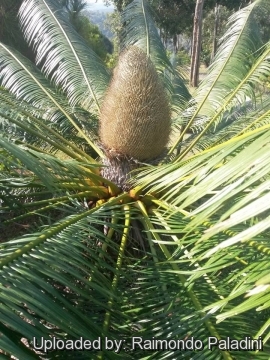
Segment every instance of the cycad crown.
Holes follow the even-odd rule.
[[[162,153],[168,141],[171,127],[170,118],[170,110],[167,97],[156,71],[151,61],[142,50],[134,46],[132,46],[121,55],[102,105],[100,119],[100,136],[103,146],[108,150],[107,155],[109,157],[120,155],[133,158],[141,161],[154,159]]]

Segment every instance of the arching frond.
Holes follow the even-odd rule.
[[[41,183],[50,189],[54,188],[79,190],[89,186],[89,182],[95,185],[101,185],[106,180],[96,174],[96,166],[88,163],[78,162],[74,160],[63,160],[48,154],[31,149],[31,146],[28,147],[24,144],[20,145],[15,143],[16,142],[2,135],[0,137],[0,146],[12,155],[16,159],[20,161],[27,170],[36,175],[36,176]],[[115,187],[114,185],[107,181],[109,186]]]
[[[104,347],[105,335],[112,340],[125,340],[119,349],[118,358],[149,358],[149,347],[146,353],[144,346],[138,345],[139,339],[164,340],[162,348],[154,342],[150,354],[150,359],[180,358],[189,359],[192,350],[185,348],[187,339],[199,340],[198,344],[200,359],[231,359],[230,353],[214,347],[210,350],[208,346],[208,336],[229,336],[235,338],[241,338],[243,332],[253,335],[255,330],[254,322],[232,317],[229,321],[225,320],[216,325],[199,305],[207,307],[210,292],[212,301],[223,302],[228,278],[234,286],[239,280],[223,273],[218,276],[205,275],[193,280],[194,289],[187,289],[184,284],[187,279],[186,274],[192,274],[192,253],[188,261],[185,257],[187,253],[183,247],[180,239],[173,235],[171,244],[159,240],[159,233],[150,223],[163,223],[168,233],[178,224],[178,230],[185,226],[185,220],[177,214],[172,221],[166,221],[166,215],[163,211],[154,212],[145,222],[145,231],[141,234],[146,244],[156,240],[162,249],[146,250],[143,257],[135,259],[127,248],[123,249],[96,227],[107,223],[110,233],[115,232],[122,236],[124,215],[118,202],[120,197],[88,210],[81,209],[78,203],[76,214],[74,206],[69,208],[70,214],[51,225],[49,229],[45,227],[38,232],[7,244],[1,244],[1,276],[3,280],[0,298],[5,304],[1,311],[3,318],[2,331],[14,340],[10,347],[5,338],[1,337],[1,349],[9,353],[11,348],[14,355],[23,358],[39,358],[33,350],[33,338],[40,342],[41,336],[49,340],[49,335],[64,340],[74,340],[83,335],[88,339],[101,341],[103,346],[90,353],[92,357],[101,356],[114,359],[116,355]],[[59,352],[53,350],[46,354],[42,354],[43,358],[55,356],[63,359],[78,356],[83,359],[90,357],[88,352]],[[114,255],[122,254],[124,258],[121,268],[112,266]],[[162,247],[167,255],[170,250],[173,255],[171,263],[166,261]],[[130,221],[138,216],[138,211],[130,209]],[[164,345],[171,340],[176,342],[176,348]],[[217,262],[215,268],[222,271],[224,264]],[[106,219],[112,216],[118,220],[108,224]],[[247,353],[240,352],[238,358],[243,360]],[[209,273],[208,267],[201,269],[205,274]],[[46,323],[39,322],[44,318],[48,319]],[[24,336],[25,342],[20,341],[20,336]],[[233,299],[229,299],[232,305],[236,303]],[[117,277],[117,287],[113,286]],[[244,327],[238,326],[243,321]],[[134,241],[131,236],[128,241]]]
[[[261,79],[262,75],[266,76],[268,64],[268,53],[267,48],[261,56],[261,51],[263,47],[258,25],[254,18],[257,12],[263,8],[269,9],[269,2],[262,0],[257,0],[248,6],[240,10],[230,18],[229,27],[222,40],[221,44],[214,60],[209,69],[209,73],[201,84],[197,91],[191,104],[190,115],[189,120],[183,132],[174,145],[171,151],[181,142],[186,132],[196,121],[197,117],[203,118],[204,128],[201,133],[192,143],[178,158],[182,159],[186,154],[208,129],[219,123],[222,119],[222,115],[224,111],[229,110],[235,106],[243,105],[248,98],[254,101],[255,97],[255,86]]]
[[[73,126],[87,142],[98,154],[103,155],[99,149],[92,141],[86,133],[82,131],[82,126],[72,114],[72,110],[66,101],[61,95],[57,93],[55,89],[51,87],[49,82],[43,75],[31,62],[16,51],[0,43],[1,50],[0,55],[1,64],[0,69],[0,79],[1,85],[7,89],[18,98],[30,103],[34,106],[43,111],[45,119],[56,120],[64,116]]]
[[[235,136],[240,135],[247,131],[269,124],[270,118],[270,103],[267,96],[263,100],[257,99],[255,105],[250,101],[243,105],[233,109],[233,111],[228,111],[224,113],[222,119],[215,129],[209,129],[192,148],[192,151],[196,153],[201,150],[209,149],[230,139]],[[181,143],[181,149],[185,149],[187,147],[196,139],[197,133],[196,133],[189,136],[186,140]],[[197,125],[197,130],[203,130],[203,119],[200,124],[201,128]]]
[[[64,15],[58,4],[53,0],[25,0],[20,8],[19,17],[26,40],[33,48],[36,53],[36,62],[42,66],[42,71],[54,81],[56,85],[62,88],[66,93],[71,106],[79,105],[89,111],[94,100],[95,107],[99,109],[101,99],[108,84],[109,78],[109,74],[101,60],[98,57],[86,44],[73,28]]]
[[[67,103],[64,97],[57,93],[55,89],[51,86],[49,82],[34,64],[28,59],[24,57],[14,49],[9,47],[4,44],[0,43],[1,50],[0,55],[1,64],[0,69],[0,75],[1,85],[10,92],[18,99],[23,100],[31,104],[38,109],[41,109],[44,113],[44,117],[48,119],[54,120],[67,110]]]
[[[254,18],[259,7],[266,6],[270,6],[266,0],[255,1],[255,2],[233,14],[230,18],[228,24],[228,30],[220,41],[219,49],[212,64],[210,66],[208,74],[202,82],[195,95],[195,101],[203,111],[205,105],[216,109],[231,92],[241,81],[246,75],[254,64],[254,60],[263,45],[259,29],[259,24]],[[248,93],[250,98],[254,94],[251,86]]]
[[[50,108],[47,112],[24,101],[16,99],[12,94],[0,88],[0,117],[2,118],[1,127],[2,131],[11,135],[18,141],[23,141],[30,145],[39,145],[43,149],[50,149],[54,152],[60,150],[73,158],[88,158],[87,154],[81,150],[82,138],[77,136],[77,131],[62,113],[56,112],[52,117],[48,115]],[[97,131],[96,119],[88,113],[86,119],[86,113],[81,113],[81,109],[76,109],[74,115],[74,120],[79,118],[78,124],[83,125],[92,139],[95,139]],[[72,151],[68,150],[71,146]]]
[[[265,178],[269,178],[270,166],[268,153],[269,131],[270,125],[263,127],[256,129],[196,155],[177,165],[168,165],[155,170],[146,170],[140,184],[148,187],[150,193],[161,192],[165,200],[169,202],[178,211],[189,211],[188,215],[192,218],[186,230],[194,231],[199,226],[214,219],[215,227],[219,231],[228,231],[229,237],[234,238],[234,234],[231,236],[230,229],[259,215],[258,223],[252,227],[245,227],[236,237],[237,241],[248,241],[270,227],[270,221],[266,213],[270,210],[269,202],[265,200],[264,193],[267,189],[262,184]],[[224,227],[220,226],[224,220],[230,218],[234,220],[224,221]],[[239,209],[243,209],[243,215],[240,215]],[[206,234],[202,239],[209,238]],[[212,234],[211,229],[206,233]]]

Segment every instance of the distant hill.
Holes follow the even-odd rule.
[[[104,4],[104,1],[100,0],[86,0],[87,5],[86,9],[90,11],[97,11],[106,12],[110,12],[114,10],[114,6],[112,5],[108,5],[108,6]]]
[[[93,24],[97,25],[102,33],[103,34],[109,39],[111,40],[113,37],[113,33],[106,27],[105,22],[109,13],[113,12],[114,11],[110,8],[109,8],[104,11],[105,10],[89,10],[89,9],[84,11],[83,14],[88,17]]]

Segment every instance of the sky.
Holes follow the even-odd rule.
[[[112,11],[113,9],[113,5],[109,6],[105,6],[103,0],[86,0],[86,1],[89,5],[88,9],[91,10],[96,11],[94,10],[101,11]]]

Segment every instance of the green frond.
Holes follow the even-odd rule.
[[[12,117],[15,116],[15,118],[19,115],[41,119],[45,126],[49,127],[60,133],[69,139],[74,139],[77,131],[69,121],[67,117],[61,112],[53,108],[53,103],[50,103],[48,108],[34,106],[33,103],[29,103],[21,99],[17,99],[15,95],[0,87],[0,96],[1,108],[9,114],[12,112]],[[74,118],[77,122],[92,139],[96,139],[98,134],[97,116],[95,114],[87,112],[80,108],[76,107],[72,109],[69,107],[64,98],[60,100],[66,104],[62,104]],[[52,112],[53,109],[56,112]]]
[[[215,127],[218,122],[222,124],[224,109],[233,109],[240,104],[240,105],[245,106],[246,103],[251,102],[248,97],[250,94],[252,101],[256,106],[256,96],[255,92],[258,91],[259,86],[263,85],[263,83],[270,73],[269,59],[270,57],[270,41],[265,47],[265,51],[258,58],[254,63],[254,64],[246,75],[238,85],[232,90],[225,100],[224,98],[222,104],[219,108],[215,108],[216,112],[210,121]],[[251,95],[249,88],[251,88],[253,93]]]
[[[221,144],[218,149],[213,148],[192,157],[188,160],[178,165],[167,165],[155,170],[147,170],[140,176],[143,181],[138,180],[138,185],[147,187],[149,193],[161,193],[165,200],[181,211],[187,210],[194,219],[188,224],[188,229],[193,229],[209,220],[211,216],[215,216],[216,227],[219,228],[217,217],[220,212],[227,217],[235,215],[238,209],[243,209],[243,213],[249,214],[248,218],[235,216],[234,225],[229,221],[231,227],[268,210],[269,206],[265,203],[262,191],[257,190],[261,185],[260,180],[264,179],[269,173],[269,159],[267,149],[267,144],[269,140],[269,130],[253,131]],[[253,188],[256,193],[255,198],[247,193],[246,200],[239,203],[239,207],[232,206],[238,202],[238,196],[244,197],[246,191],[252,192]],[[244,212],[244,207],[250,202],[250,210],[253,203],[253,211]],[[251,228],[247,235],[247,239],[251,239],[253,235]],[[266,219],[266,224],[259,232],[263,231],[268,223]],[[226,219],[222,216],[220,220]],[[260,199],[256,199],[260,194]],[[252,215],[255,210],[256,215]]]
[[[203,107],[207,100],[207,106],[214,110],[219,107],[223,101],[231,92],[245,77],[248,73],[260,51],[263,45],[260,34],[258,22],[254,18],[259,8],[269,6],[268,2],[264,0],[258,0],[247,6],[233,14],[230,18],[227,26],[228,30],[220,41],[219,48],[214,60],[209,69],[208,74],[198,89],[195,95],[195,100],[200,109],[204,110]],[[249,91],[246,95],[252,98],[253,92],[252,86],[250,86]]]
[[[53,0],[25,0],[20,8],[19,17],[24,35],[27,41],[32,47],[36,54],[36,63],[40,65],[45,75],[51,78],[54,83],[58,86],[66,93],[71,106],[79,105],[87,110],[91,109],[92,102],[94,102],[96,108],[100,109],[100,102],[109,81],[109,74],[101,60],[98,57],[85,43],[68,21],[58,4]]]
[[[17,99],[25,101],[32,104],[35,107],[44,111],[44,117],[53,120],[63,112],[65,111],[68,104],[63,96],[57,93],[55,89],[51,86],[49,82],[34,64],[15,50],[9,47],[4,44],[0,43],[0,58],[1,62],[0,73],[1,85],[14,95]]]
[[[82,139],[77,136],[77,132],[69,122],[67,118],[58,113],[57,112],[53,118],[46,119],[46,113],[30,104],[21,100],[16,99],[13,95],[4,90],[0,89],[0,103],[1,107],[0,114],[1,123],[0,124],[2,132],[8,134],[18,141],[26,142],[28,146],[33,145],[38,146],[40,151],[43,150],[54,152],[60,150],[72,158],[81,159],[91,159],[81,148]],[[95,125],[95,119],[92,120],[92,125],[88,119],[88,123],[86,126],[89,134],[91,134],[93,139],[95,139],[96,126]],[[92,115],[88,114],[88,118]]]
[[[43,335],[46,339],[52,333],[59,338],[63,338],[65,332],[71,338],[79,338],[83,332],[88,339],[96,339],[101,335],[102,312],[96,312],[96,307],[104,303],[104,313],[106,306],[104,300],[108,297],[110,285],[110,273],[113,269],[97,256],[100,248],[96,247],[96,241],[104,239],[104,234],[88,223],[95,222],[95,212],[102,216],[102,210],[97,207],[77,215],[72,215],[49,229],[45,229],[39,233],[24,237],[24,241],[14,241],[12,247],[1,244],[1,276],[3,280],[1,286],[1,300],[6,304],[2,309],[2,326],[6,334],[9,329],[11,339],[16,340],[12,347],[13,356],[18,356],[22,359],[27,359],[27,347],[22,343],[18,341],[18,334],[27,338],[29,342],[35,337],[39,338]],[[1,350],[9,352],[10,350],[5,340],[1,336]],[[74,297],[80,295],[79,305],[74,302]],[[39,318],[47,318],[47,323],[39,323]],[[108,272],[107,277],[102,274],[103,270]],[[71,253],[67,262],[66,257],[69,252]],[[38,358],[33,351],[32,358]],[[90,300],[92,304],[91,307],[87,306]],[[114,244],[110,244],[111,248],[115,248]],[[92,257],[92,264],[88,261]],[[13,283],[15,276],[17,280]],[[28,265],[23,264],[27,261]]]
[[[255,104],[250,101],[241,106],[235,107],[232,111],[228,111],[223,114],[219,124],[214,128],[210,129],[193,145],[192,150],[195,153],[201,150],[209,149],[230,139],[251,130],[256,129],[269,124],[270,106],[269,100],[267,96],[262,99],[257,99]],[[203,120],[201,120],[200,128],[198,120],[193,129],[195,133],[191,135],[178,146],[183,149],[187,148],[196,139],[198,131],[203,130]]]
[[[0,136],[0,146],[8,152],[10,153],[13,158],[18,160],[24,167],[38,178],[41,183],[51,189],[54,188],[63,188],[70,186],[71,189],[82,189],[83,186],[88,186],[89,182],[97,185],[107,181],[96,174],[96,166],[90,164],[79,162],[75,160],[64,160],[42,152],[38,152],[30,148],[27,148],[27,145],[17,145],[12,141],[3,136]],[[112,186],[114,185],[109,182],[106,182]]]
[[[191,267],[179,257],[172,259],[172,264],[164,261],[163,252],[156,247],[156,261],[152,260],[152,255],[147,251],[141,259],[133,257],[127,249],[119,250],[119,245],[113,242],[96,228],[96,224],[107,224],[118,233],[123,229],[120,224],[124,214],[120,207],[112,202],[77,214],[73,214],[31,236],[25,236],[23,240],[14,241],[10,244],[2,244],[1,249],[2,266],[1,271],[3,281],[2,291],[0,296],[6,305],[2,310],[4,321],[2,326],[5,334],[9,330],[11,338],[17,337],[12,347],[12,353],[24,359],[31,355],[35,358],[34,352],[26,354],[33,348],[32,338],[55,336],[60,339],[77,339],[83,333],[86,338],[91,340],[98,339],[102,333],[104,320],[108,319],[106,311],[110,312],[110,329],[108,336],[112,339],[124,339],[127,352],[121,352],[117,357],[124,358],[141,358],[161,359],[178,357],[188,359],[192,353],[181,348],[147,352],[138,346],[132,350],[131,336],[137,336],[143,339],[153,339],[182,340],[186,337],[198,339],[205,345],[198,353],[201,359],[232,359],[228,353],[214,348],[213,352],[207,348],[208,337],[216,332],[235,338],[240,338],[243,331],[253,334],[253,323],[244,321],[250,326],[243,328],[237,326],[240,320],[231,319],[231,327],[224,321],[219,324],[213,324],[211,330],[205,328],[204,322],[209,321],[209,317],[203,317],[196,310],[184,285],[179,284],[179,274],[169,271],[175,260],[178,268],[182,270]],[[108,253],[103,252],[100,242],[106,242],[111,253],[125,254],[122,265],[116,269],[107,263],[111,260]],[[206,282],[201,284],[200,289],[193,287],[197,299],[205,305],[209,302],[209,286]],[[118,223],[110,224],[105,221],[113,213],[118,219]],[[10,351],[5,338],[1,338],[1,348],[9,353]],[[115,358],[112,352],[103,349],[104,358]],[[27,346],[19,341],[22,334],[27,340]],[[112,293],[112,288],[116,283],[113,276],[117,276],[117,290]],[[89,358],[89,353],[77,353],[84,359]],[[221,279],[213,279],[219,290]],[[47,318],[47,324],[40,323],[39,318]],[[62,358],[69,358],[69,352],[63,352]],[[131,209],[131,220],[138,215]],[[49,352],[50,357],[56,356],[57,351]],[[159,219],[151,215],[151,223]],[[92,352],[90,356],[95,357],[100,352]],[[239,359],[244,359],[245,354],[240,354]],[[113,309],[108,305],[113,302]],[[45,353],[42,357],[48,357]],[[79,300],[75,301],[76,295]]]
[[[258,311],[269,309],[268,303],[269,291],[268,286],[259,293],[253,290],[254,284],[258,282],[264,274],[269,274],[269,259],[265,258],[265,254],[269,257],[270,251],[262,253],[258,255],[257,251],[250,242],[244,243],[240,246],[236,247],[235,246],[222,250],[221,253],[214,253],[212,250],[213,245],[220,242],[220,237],[226,236],[219,233],[219,237],[212,237],[210,241],[202,241],[201,237],[206,226],[205,223],[196,227],[192,232],[187,233],[185,230],[188,218],[176,212],[172,212],[167,210],[152,211],[157,217],[151,217],[151,221],[157,225],[156,229],[153,234],[154,238],[161,237],[157,242],[161,244],[168,244],[168,248],[175,248],[172,267],[174,272],[180,276],[190,276],[186,280],[186,284],[188,288],[196,293],[197,286],[206,286],[212,294],[214,302],[210,305],[206,305],[205,299],[198,295],[201,300],[204,307],[203,311],[208,312],[210,310],[219,323],[228,317],[234,316],[238,311],[245,312],[251,309]],[[211,257],[206,259],[202,258],[197,255],[202,252],[211,252]],[[244,299],[255,295],[254,302]],[[165,226],[166,232],[161,228],[160,223]],[[234,311],[233,303],[237,305],[237,310]],[[262,317],[262,325],[267,317],[266,313],[266,317]],[[253,257],[257,254],[256,261]],[[239,305],[239,299],[243,300]],[[170,243],[170,239],[175,241]],[[167,272],[172,272],[168,268]],[[246,304],[242,308],[243,302]],[[230,321],[234,321],[231,317]]]
[[[0,72],[0,79],[1,85],[7,89],[18,98],[30,103],[37,108],[42,109],[45,113],[45,117],[58,117],[64,115],[77,131],[98,154],[102,156],[102,153],[96,145],[91,140],[86,133],[82,131],[82,126],[77,124],[78,120],[74,119],[70,108],[65,100],[50,86],[49,82],[35,66],[27,59],[20,54],[15,50],[11,49],[5,45],[0,43],[0,59],[1,63]]]
[[[228,26],[229,27],[222,40],[218,51],[206,77],[198,88],[190,105],[189,117],[186,127],[172,148],[171,153],[182,140],[187,130],[198,121],[198,118],[202,118],[202,123],[203,129],[200,133],[190,145],[177,159],[182,159],[209,129],[217,125],[222,119],[222,115],[224,111],[229,110],[236,106],[242,105],[250,99],[255,101],[255,84],[261,81],[263,75],[269,74],[268,57],[268,53],[267,48],[261,56],[263,45],[261,40],[261,36],[257,22],[253,18],[264,7],[269,9],[269,3],[264,0],[258,0],[235,13],[230,19]]]

